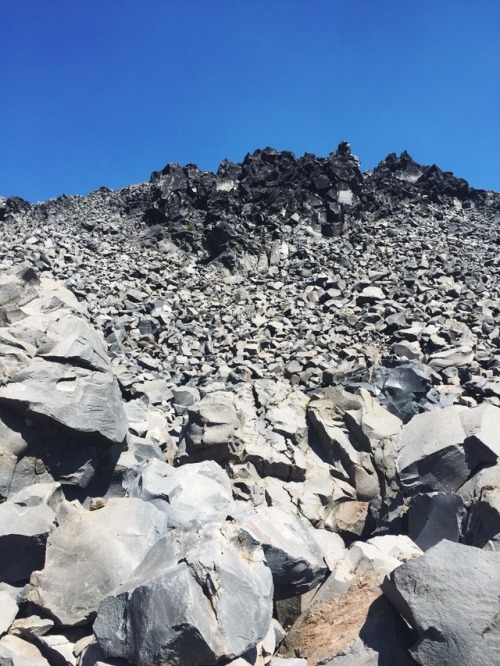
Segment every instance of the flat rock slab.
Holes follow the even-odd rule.
[[[422,666],[434,666],[438,664],[466,664],[470,666],[498,666],[500,650],[500,553],[487,551],[443,540],[420,557],[406,563],[392,572],[383,582],[382,589],[384,593],[413,629],[419,640],[411,648],[412,657]]]
[[[8,631],[18,612],[18,606],[14,599],[5,591],[0,591],[0,635],[1,635]]]
[[[6,635],[0,641],[0,664],[7,666],[50,666],[49,662],[45,659],[37,648],[30,643],[16,636]]]

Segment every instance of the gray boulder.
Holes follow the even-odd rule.
[[[482,465],[495,464],[500,454],[500,409],[486,403],[470,409],[459,406],[454,406],[415,416],[401,431],[397,462],[402,486],[408,494],[437,491],[454,492]]]
[[[148,666],[154,663],[167,663],[173,666],[209,666],[217,663],[223,658],[235,658],[255,646],[267,635],[272,617],[272,580],[270,570],[265,566],[262,550],[240,530],[229,525],[221,527],[210,525],[195,533],[171,535],[160,540],[150,551],[132,577],[102,600],[94,626],[94,631],[105,654],[110,657],[120,657],[140,666]]]
[[[167,516],[152,505],[135,498],[111,498],[104,507],[96,511],[74,510],[53,532],[48,540],[44,570],[34,572],[31,579],[32,587],[28,599],[47,611],[61,623],[67,625],[85,624],[91,622],[102,597],[126,579],[136,568],[149,550],[167,530]]]
[[[226,472],[214,461],[206,461],[189,464],[176,468],[156,459],[152,459],[128,471],[124,480],[124,486],[129,497],[137,497],[151,503],[167,514],[169,526],[186,528],[196,524],[225,520],[233,504],[231,484]]]
[[[28,579],[33,571],[43,565],[47,538],[56,525],[56,511],[62,501],[62,497],[59,484],[39,484],[29,487],[12,496],[12,499],[0,505],[0,580],[10,583],[16,583]]]
[[[37,351],[37,355],[49,360],[87,367],[89,369],[106,372],[110,370],[110,366],[107,348],[101,335],[81,317],[69,312],[65,313],[47,326],[43,342]]]
[[[464,522],[466,515],[466,510],[462,499],[458,494],[452,493],[435,493],[417,494],[412,496],[408,514],[408,535],[424,552],[443,539],[459,542],[462,536]]]
[[[35,357],[29,366],[11,378],[7,384],[0,388],[0,401],[9,406],[24,413],[35,421],[48,421],[94,441],[110,444],[123,442],[127,431],[127,423],[117,382],[111,374],[78,367],[73,367]]]
[[[334,467],[356,490],[356,499],[361,502],[369,502],[371,511],[381,523],[388,520],[390,507],[398,493],[396,473],[397,440],[402,424],[401,420],[383,407],[366,390],[361,389],[358,395],[354,395],[340,388],[326,388],[321,392],[320,398],[312,401],[308,411],[312,431],[317,438],[326,455],[327,459]]]
[[[483,469],[460,488],[459,492],[469,510],[465,527],[464,542],[477,547],[500,551],[500,464],[489,468]]]
[[[188,407],[188,422],[185,433],[185,442],[186,450],[190,460],[194,462],[209,459],[224,462],[235,458],[236,452],[241,444],[237,436],[237,431],[240,425],[239,417],[234,402],[234,396],[227,392],[217,391],[207,395],[200,401],[193,405]]]
[[[483,551],[475,548],[443,540],[419,558],[408,562],[393,571],[383,582],[382,589],[384,593],[413,629],[418,639],[411,649],[412,656],[420,666],[434,666],[438,664],[466,664],[470,666],[497,666],[500,652],[499,598],[500,584],[500,553]]]
[[[325,578],[329,571],[322,549],[314,539],[306,525],[297,517],[278,507],[270,507],[261,504],[252,511],[243,512],[237,516],[238,523],[263,547],[266,563],[272,572],[275,590],[274,599],[283,599],[299,595],[319,585]]]

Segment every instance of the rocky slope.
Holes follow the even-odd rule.
[[[248,155],[241,164],[222,163],[216,175],[172,164],[153,174],[149,183],[33,204],[14,197],[0,200],[0,470],[0,664],[178,664],[184,666],[235,665],[496,664],[499,649],[500,480],[500,194],[475,190],[448,172],[416,164],[408,154],[390,155],[372,172],[362,173],[347,143],[325,158],[264,150]]]

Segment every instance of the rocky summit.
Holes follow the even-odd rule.
[[[407,153],[390,155],[372,171],[364,172],[345,141],[326,158],[265,149],[247,155],[241,164],[222,162],[216,174],[170,163],[143,184],[33,204],[15,197],[0,199],[0,660],[1,666],[388,666],[462,664],[469,666],[498,666],[500,646],[500,194],[474,189],[451,173],[416,163]]]

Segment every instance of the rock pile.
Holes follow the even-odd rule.
[[[0,664],[238,666],[497,664],[500,650],[498,557],[500,538],[500,364],[499,194],[475,190],[449,173],[416,164],[408,154],[390,155],[372,172],[362,173],[347,143],[325,159],[261,149],[237,165],[224,161],[215,175],[172,164],[153,174],[149,183],[35,204],[13,197],[0,200]]]

